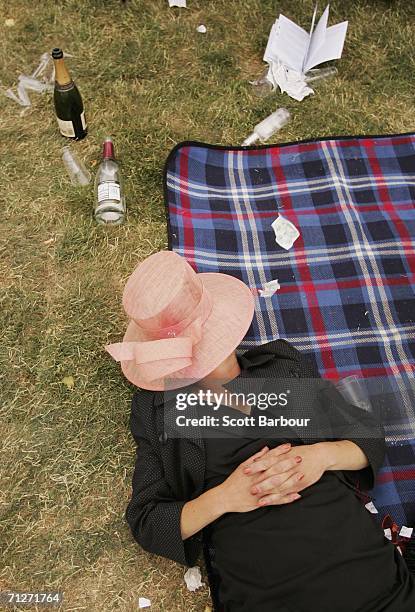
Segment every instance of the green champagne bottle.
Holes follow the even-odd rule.
[[[83,139],[87,134],[87,127],[82,99],[78,89],[71,77],[65,65],[63,58],[63,53],[61,49],[56,48],[51,52],[55,67],[54,104],[58,123],[60,131],[63,136],[77,140]]]

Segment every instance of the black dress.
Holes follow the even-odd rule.
[[[210,535],[215,551],[215,563],[220,575],[220,598],[226,612],[415,612],[415,591],[414,582],[400,554],[384,536],[383,531],[352,489],[333,472],[326,472],[318,482],[301,492],[302,498],[290,504],[278,506],[270,506],[243,513],[227,513],[210,525]],[[224,438],[205,438],[206,459],[205,490],[220,484],[239,464],[258,451],[266,444],[271,448],[283,443],[281,439],[259,439],[251,436],[248,427],[231,438],[228,427]],[[233,408],[221,406],[216,416],[242,414]],[[291,438],[293,445],[304,444],[302,440]],[[258,412],[254,406],[250,414],[256,417]]]
[[[203,490],[223,481],[233,468],[264,445],[263,438],[273,445],[282,443],[282,439],[275,439],[275,429],[261,431],[256,440],[251,429],[232,440],[221,442],[204,435],[200,427],[185,437],[175,436],[168,427],[170,411],[175,411],[174,402],[167,400],[164,393],[139,390],[133,396],[130,425],[137,447],[131,499],[126,510],[126,518],[136,541],[146,550],[190,567],[196,565],[200,554],[204,551],[215,610],[222,610],[217,595],[218,573],[209,571],[213,559],[220,570],[221,597],[226,603],[225,611],[230,612],[415,612],[415,583],[401,557],[383,537],[383,532],[350,487],[358,479],[361,490],[368,491],[373,488],[376,474],[384,460],[384,431],[375,421],[360,424],[356,437],[342,430],[343,416],[336,439],[351,439],[361,447],[369,461],[369,467],[357,472],[329,472],[317,483],[302,493],[303,499],[286,506],[265,507],[248,513],[227,514],[186,540],[182,539],[180,525],[184,504],[202,494]],[[290,384],[300,383],[294,394],[301,407],[309,405],[311,415],[317,412],[314,437],[325,430],[324,415],[344,414],[355,422],[353,408],[338,393],[319,402],[315,385],[319,376],[313,364],[286,341],[279,339],[245,352],[239,359],[242,372],[238,380],[238,387],[242,380],[272,381],[290,378]],[[286,437],[295,444],[313,443],[305,432],[300,429]],[[201,407],[189,405],[185,413],[196,420]],[[333,386],[322,381],[322,388]]]

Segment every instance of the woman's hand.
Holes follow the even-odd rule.
[[[221,488],[221,498],[225,512],[249,512],[263,505],[258,503],[258,497],[252,490],[256,480],[258,480],[258,474],[256,471],[249,475],[247,468],[258,464],[267,456],[273,453],[274,461],[279,457],[283,457],[287,455],[290,449],[290,445],[283,445],[271,451],[266,447],[239,465],[218,488]],[[290,503],[301,497],[291,491],[286,491],[273,502],[278,505]],[[286,461],[281,460],[280,470],[288,470],[293,466],[298,464],[292,457],[290,460]]]
[[[330,465],[328,456],[325,450],[324,444],[317,443],[310,445],[304,445],[293,447],[282,456],[274,452],[278,449],[271,450],[249,466],[249,473],[256,476],[251,491],[258,499],[259,506],[278,503],[282,496],[299,492],[317,482]],[[294,465],[293,469],[281,473],[282,464],[289,461]]]

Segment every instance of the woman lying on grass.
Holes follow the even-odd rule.
[[[364,506],[361,490],[371,490],[385,453],[383,432],[371,413],[348,404],[333,386],[319,378],[314,366],[285,341],[278,340],[237,355],[235,351],[252,322],[254,309],[252,293],[243,283],[228,275],[212,273],[196,274],[183,258],[171,252],[160,252],[148,258],[135,269],[124,290],[123,306],[131,319],[123,342],[105,347],[121,365],[125,376],[139,388],[132,401],[131,428],[137,447],[132,498],[125,513],[135,539],[146,550],[190,566],[195,565],[205,540],[214,552],[214,563],[220,579],[220,610],[235,612],[415,612],[415,583],[402,557]],[[230,427],[225,424],[239,416],[255,419],[262,413],[256,405],[216,404],[214,408],[193,401],[178,410],[174,393],[163,393],[164,388],[179,389],[183,400],[184,393],[197,389],[208,392],[237,390],[244,382],[278,397],[272,413],[289,420],[298,408],[309,421],[309,428],[294,421],[286,428],[256,428],[245,418],[241,427]],[[192,418],[187,427],[170,427],[179,414]],[[286,400],[290,390],[294,400]]]

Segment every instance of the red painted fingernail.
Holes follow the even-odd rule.
[[[302,459],[300,456],[297,456],[295,459],[296,462],[299,463],[303,460]]]
[[[251,472],[251,468],[247,467],[242,470],[246,473],[250,473]]]
[[[251,494],[255,494],[254,495],[258,493],[258,489],[255,487],[254,487],[251,492],[253,493]]]

